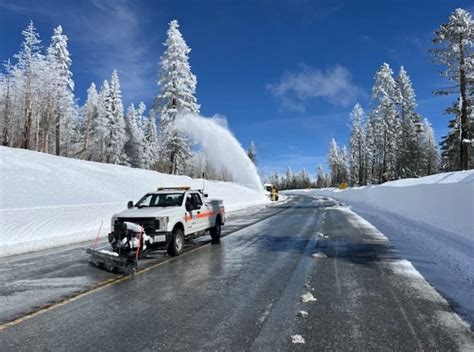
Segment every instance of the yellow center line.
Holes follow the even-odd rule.
[[[211,240],[194,248],[187,251],[181,255],[176,257],[166,257],[157,263],[151,265],[139,270],[133,274],[113,278],[100,282],[93,286],[86,288],[59,302],[50,304],[43,308],[8,322],[0,324],[0,332],[6,329],[6,328],[18,325],[33,318],[73,302],[89,295],[103,289],[130,279],[137,275],[145,273],[155,268],[171,262],[195,251],[203,248],[211,244]],[[265,217],[254,223],[249,224],[237,230],[237,231],[263,221],[280,213],[289,209],[284,209],[266,217]],[[233,233],[232,232],[222,236],[223,237]]]
[[[185,255],[189,254],[210,244],[210,242],[187,251],[180,256],[165,258],[159,262],[139,270],[133,274],[113,278],[100,282],[91,288],[90,287],[78,292],[73,296],[65,299],[62,301],[49,305],[34,312],[30,313],[6,323],[0,324],[0,332],[9,327],[18,325],[21,323],[65,305],[73,302],[89,295],[103,289],[122,282],[130,279],[137,275],[140,275],[148,271],[168,263],[174,260],[181,258]]]

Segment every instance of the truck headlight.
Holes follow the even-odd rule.
[[[159,222],[159,227],[157,227],[157,230],[165,231],[167,230],[169,218],[167,217],[159,217],[161,218],[156,218],[156,221]]]

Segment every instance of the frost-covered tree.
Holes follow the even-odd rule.
[[[326,178],[324,170],[322,165],[320,163],[317,168],[316,175],[316,187],[319,188],[324,188],[326,185]]]
[[[247,151],[247,154],[249,158],[255,165],[257,164],[256,151],[256,147],[254,141],[251,141],[251,143]]]
[[[158,157],[159,149],[159,145],[158,136],[155,118],[153,116],[149,116],[146,120],[144,127],[144,139],[143,168],[152,168],[156,164]]]
[[[33,102],[34,98],[33,94],[35,77],[36,79],[39,73],[38,64],[42,59],[42,55],[40,53],[40,45],[41,41],[32,21],[22,33],[24,40],[19,53],[14,56],[18,61],[16,67],[17,78],[23,92],[23,108],[24,112],[21,121],[23,126],[20,144],[21,148],[29,149],[32,131],[33,117]]]
[[[454,116],[454,118],[450,120],[448,124],[449,130],[447,135],[442,137],[440,144],[441,154],[441,163],[440,168],[444,171],[456,171],[461,169],[461,161],[460,157],[461,141],[460,135],[461,135],[460,127],[461,113],[460,103],[459,100],[450,107],[445,112]]]
[[[469,141],[472,137],[470,114],[472,107],[472,102],[469,98],[470,78],[474,69],[474,53],[473,49],[474,35],[474,22],[469,12],[463,9],[457,8],[450,16],[447,23],[441,25],[434,35],[433,43],[439,46],[431,50],[434,59],[434,63],[444,65],[446,69],[440,74],[455,85],[449,88],[436,91],[435,94],[445,95],[454,94],[459,96],[459,126],[455,123],[450,123],[451,132],[443,139],[444,145],[443,144],[444,151],[448,149],[452,152],[455,148],[455,143],[459,144],[459,165],[454,165],[452,170],[463,169],[465,170],[470,168],[469,162],[470,160],[469,153],[472,147]],[[459,128],[459,141],[456,141],[454,128]]]
[[[349,152],[346,146],[344,145],[341,151],[340,168],[339,166],[340,174],[340,182],[342,182],[349,183],[350,171],[350,159]]]
[[[106,146],[105,143],[105,137],[108,132],[108,113],[107,109],[110,92],[110,88],[108,80],[104,80],[98,95],[97,108],[97,118],[91,121],[90,142],[91,147],[90,150],[91,155],[90,160],[100,162],[106,162],[105,151]]]
[[[376,162],[375,158],[377,154],[375,147],[375,140],[374,123],[372,117],[365,123],[364,134],[365,148],[364,163],[364,167],[363,184],[365,185],[374,183],[374,177],[375,171],[374,166]]]
[[[136,109],[133,103],[132,103],[127,110],[126,117],[125,115],[127,141],[124,146],[124,150],[127,156],[130,166],[138,168],[144,168],[144,156],[145,144],[144,131],[142,127],[143,114],[146,108],[144,103],[142,101]]]
[[[350,183],[353,185],[362,185],[364,181],[364,167],[365,145],[363,125],[365,124],[364,111],[358,102],[354,107],[350,115],[351,123],[351,130],[349,144],[350,176]]]
[[[341,152],[334,138],[332,138],[329,145],[328,162],[330,171],[331,181],[331,187],[337,187],[340,181],[341,176],[341,172],[340,168],[341,164]]]
[[[61,146],[65,146],[65,155],[68,155],[68,149],[72,140],[78,137],[76,135],[77,122],[75,119],[77,115],[74,111],[74,98],[73,93],[74,87],[74,83],[72,79],[72,73],[70,70],[71,60],[67,45],[68,39],[63,33],[62,27],[58,26],[54,30],[50,45],[48,49],[48,56],[53,70],[57,72],[57,79],[56,83],[58,86],[57,107],[55,113],[56,117],[55,126],[55,147],[56,155],[61,155]],[[63,129],[64,136],[61,135]]]
[[[288,189],[292,189],[296,188],[295,175],[291,167],[289,165],[288,167],[285,176],[285,188]]]
[[[172,123],[180,113],[199,113],[199,107],[195,95],[197,79],[195,75],[191,72],[191,68],[189,62],[189,54],[191,50],[187,45],[179,29],[178,21],[174,20],[170,22],[165,45],[166,49],[160,60],[160,70],[159,79],[157,83],[160,88],[160,93],[156,99],[154,112],[160,116],[160,130],[159,134],[161,158],[166,165],[167,171],[172,174],[176,174],[182,171],[186,160],[191,156],[190,141],[183,134],[174,129]]]
[[[105,117],[106,121],[107,133],[104,137],[105,141],[105,162],[115,164],[127,164],[127,157],[124,150],[124,147],[127,140],[127,136],[125,130],[125,123],[119,78],[116,70],[114,70],[111,77],[109,88],[104,98]]]
[[[430,175],[438,172],[439,166],[439,157],[434,130],[433,129],[430,123],[427,119],[424,119],[422,126],[421,141],[422,151],[421,164],[422,172],[421,170],[422,175]]]
[[[400,94],[399,114],[401,122],[401,131],[399,145],[399,150],[397,168],[397,176],[402,177],[415,177],[420,175],[420,160],[422,153],[421,144],[419,136],[419,127],[421,123],[419,116],[415,111],[416,103],[415,93],[410,78],[402,65],[397,81],[398,87]]]
[[[82,110],[82,149],[80,150],[80,154],[81,158],[87,160],[91,160],[91,139],[92,129],[99,116],[99,95],[97,91],[96,87],[93,82],[87,90],[87,98]]]
[[[388,64],[384,63],[376,73],[374,86],[372,90],[372,98],[377,104],[372,113],[375,147],[377,154],[375,158],[376,165],[374,166],[378,175],[378,181],[379,183],[395,179],[396,175],[396,168],[398,157],[398,147],[400,128],[400,123],[395,109],[397,104],[401,104],[401,99],[400,92],[393,77],[393,72]]]

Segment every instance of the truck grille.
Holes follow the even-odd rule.
[[[119,233],[122,231],[122,224],[125,222],[131,222],[139,225],[144,227],[145,233],[148,235],[155,235],[156,230],[160,229],[159,228],[159,221],[154,218],[118,218],[114,225],[114,232]]]

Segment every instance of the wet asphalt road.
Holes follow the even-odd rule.
[[[411,272],[388,241],[373,228],[345,208],[333,201],[299,196],[283,207],[282,212],[224,237],[219,245],[206,245],[133,277],[109,285],[1,330],[0,337],[2,351],[43,350],[59,351],[184,350],[345,350],[362,351],[401,350],[450,351],[474,349],[472,331],[452,311],[446,302],[418,275]],[[302,303],[299,296],[309,291],[318,299],[314,302]],[[292,334],[301,334],[307,343],[295,345],[291,341]],[[324,252],[327,259],[315,259],[310,255],[315,252]],[[305,310],[310,315],[305,319],[296,317],[298,310]],[[328,238],[321,238],[317,232],[323,233]]]

